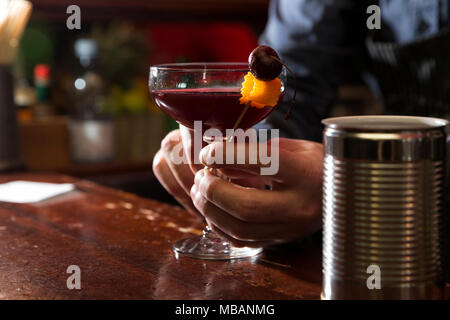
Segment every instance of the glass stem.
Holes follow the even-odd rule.
[[[203,230],[203,235],[201,235],[205,238],[209,237],[213,231],[211,229],[208,224]]]

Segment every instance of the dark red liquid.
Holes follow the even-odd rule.
[[[194,121],[202,121],[203,129],[215,128],[221,130],[224,135],[226,129],[232,129],[236,121],[245,107],[245,104],[240,104],[239,99],[241,96],[239,88],[201,88],[197,89],[179,89],[159,90],[151,92],[157,105],[170,116],[178,122],[187,127],[194,128]],[[243,129],[248,129],[266,117],[273,111],[274,107],[270,107],[258,108],[250,107],[241,121],[239,127]]]

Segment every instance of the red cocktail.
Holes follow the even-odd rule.
[[[220,130],[225,137],[225,130],[233,127],[244,106],[239,100],[241,96],[240,88],[197,88],[195,89],[177,89],[155,90],[152,94],[156,104],[170,116],[181,124],[192,129],[194,128],[194,121],[199,120],[203,120],[203,129],[215,128]],[[243,129],[247,129],[251,127],[268,116],[272,112],[273,107],[267,106],[263,108],[249,108],[241,120],[239,127]]]
[[[194,130],[194,121],[201,121],[205,141],[210,142],[214,139],[210,136],[206,136],[205,129],[218,129],[222,134],[222,138],[227,137],[226,129],[248,129],[268,116],[275,109],[275,104],[281,100],[286,76],[284,69],[279,76],[275,98],[270,107],[263,104],[256,104],[252,107],[250,102],[240,100],[242,96],[241,90],[245,77],[249,72],[249,67],[247,63],[196,63],[192,64],[172,64],[152,66],[150,70],[150,91],[157,105],[172,118],[182,125]],[[207,227],[203,236],[183,240],[175,243],[174,248],[175,252],[200,259],[227,259],[248,257],[260,253],[262,248],[237,248],[215,235]]]

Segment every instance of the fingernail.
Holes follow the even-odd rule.
[[[212,164],[215,153],[215,149],[213,146],[209,145],[205,147],[200,151],[199,157],[202,163],[207,165],[211,165]]]
[[[195,174],[194,182],[195,184],[199,184],[204,175],[204,169],[200,170]]]
[[[194,198],[197,192],[197,186],[195,184],[191,187],[190,194],[193,199]]]

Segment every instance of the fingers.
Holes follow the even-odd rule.
[[[197,189],[195,184],[191,191],[191,196],[194,204],[200,213],[204,216],[212,230],[216,232],[223,238],[229,241],[234,245],[238,246],[259,247],[291,241],[299,239],[310,234],[318,229],[320,225],[320,217],[312,217],[300,214],[291,221],[287,223],[249,223],[238,219],[219,208],[205,198]]]
[[[266,190],[244,187],[226,181],[212,174],[207,168],[198,172],[195,177],[195,188],[203,197],[235,218],[248,223],[281,223],[289,221],[291,217],[288,214],[280,215],[280,211],[292,211],[286,205],[295,202],[295,198],[288,192]]]
[[[223,168],[227,170],[238,170],[249,174],[268,177],[273,180],[281,180],[289,178],[292,174],[289,170],[290,168],[279,162],[284,160],[280,153],[284,151],[279,149],[279,139],[273,139],[266,143],[245,143],[223,142],[215,142],[203,148],[199,156],[201,161],[205,166],[217,168]]]
[[[254,241],[263,242],[272,241],[280,234],[280,230],[284,225],[278,224],[266,223],[262,224],[246,222],[238,219],[219,208],[209,201],[198,192],[196,185],[193,185],[191,192],[191,197],[195,206],[212,225],[216,226],[225,235],[241,242],[241,245],[244,245],[244,242]],[[261,245],[261,243],[252,245],[256,246]],[[249,244],[245,243],[245,247]]]
[[[203,165],[199,161],[199,154],[202,147],[206,146],[206,143],[204,143],[201,132],[199,133],[193,132],[195,131],[184,126],[180,125],[180,132],[182,139],[183,147],[185,155],[188,160],[191,169],[194,173],[203,168]]]
[[[153,171],[155,175],[160,182],[163,186],[183,207],[192,212],[196,213],[200,215],[195,207],[192,202],[190,197],[180,185],[173,175],[161,151],[158,151],[154,158],[153,163]]]
[[[247,143],[238,144],[233,142],[215,142],[204,147],[199,154],[199,159],[205,166],[219,168],[236,169],[253,174],[259,174],[261,166],[263,166],[258,155],[259,144],[252,144],[251,146]]]
[[[275,242],[290,241],[305,236],[319,227],[321,214],[321,204],[323,149],[322,145],[307,141],[283,139],[278,139],[279,149],[274,151],[271,144],[268,154],[273,158],[269,160],[278,161],[279,171],[273,176],[265,176],[260,174],[260,169],[267,165],[260,156],[260,149],[252,150],[250,144],[240,144],[245,147],[241,152],[239,160],[238,145],[227,151],[227,143],[214,143],[204,148],[200,154],[200,160],[208,166],[216,170],[202,169],[195,174],[195,184],[191,189],[191,197],[196,208],[223,237],[239,244],[249,246],[248,241],[267,242]],[[254,180],[256,188],[250,188],[230,182],[216,176],[215,172],[225,173],[228,177],[241,178],[248,180]],[[260,188],[270,181],[271,190]],[[234,152],[230,157],[230,150]]]
[[[323,146],[324,145],[310,141],[279,138],[268,141],[269,144],[216,142],[204,147],[200,153],[200,161],[206,166],[228,171],[233,175],[233,171],[246,173],[249,175],[256,175],[264,178],[270,180],[287,183],[291,185],[298,185],[302,183],[308,184],[310,179],[319,181],[322,174]]]
[[[187,195],[189,195],[190,190],[194,182],[194,176],[192,171],[186,159],[183,148],[181,138],[180,130],[176,130],[169,133],[163,140],[161,144],[161,151],[166,162],[169,167],[172,174],[178,183],[184,190]]]

